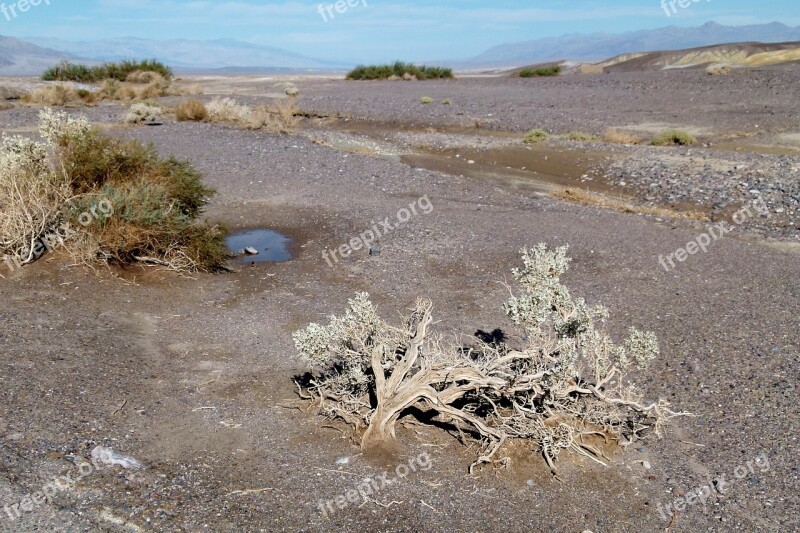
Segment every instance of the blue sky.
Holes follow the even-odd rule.
[[[794,26],[800,25],[800,0],[700,0],[668,17],[661,7],[661,0],[427,0],[362,0],[342,14],[333,11],[334,17],[326,22],[318,11],[319,2],[292,1],[112,0],[41,0],[41,4],[9,20],[0,14],[0,34],[24,38],[42,36],[72,40],[84,40],[128,36],[159,39],[181,38],[196,39],[232,38],[252,43],[279,47],[317,58],[374,61],[402,58],[410,60],[467,58],[497,44],[572,33],[605,32],[613,33],[672,25],[696,26],[712,19],[722,24],[735,25],[779,21]],[[20,1],[5,0],[7,7]]]

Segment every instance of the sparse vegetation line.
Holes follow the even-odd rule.
[[[556,76],[560,74],[561,70],[561,66],[549,66],[551,67],[528,68],[524,69],[520,71],[519,76],[523,78],[538,77],[547,77]]]
[[[82,64],[75,64],[68,62],[63,62],[46,70],[41,77],[43,81],[69,81],[85,83],[92,83],[112,79],[122,82],[125,81],[142,82],[135,79],[141,72],[155,72],[167,80],[171,80],[173,76],[172,69],[159,61],[153,60],[130,61],[128,60],[116,63],[106,63],[96,66],[89,66]]]
[[[419,66],[401,61],[397,61],[393,64],[379,65],[359,66],[352,70],[347,75],[347,79],[354,80],[397,80],[401,79],[408,80],[445,79],[454,77],[452,69],[443,67],[437,67]]]

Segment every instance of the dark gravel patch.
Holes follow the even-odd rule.
[[[761,235],[800,242],[800,157],[715,151],[709,149],[637,147],[626,150],[629,154],[620,162],[613,162],[601,169],[595,174],[627,194],[632,194],[650,205],[695,205],[707,207],[713,220],[724,220],[737,226],[736,231],[745,231]],[[744,212],[734,220],[734,214],[743,207],[750,207],[750,212]]]

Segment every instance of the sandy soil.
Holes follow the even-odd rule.
[[[536,126],[594,131],[613,124],[654,122],[702,125],[714,132],[796,129],[796,69],[765,70],[718,79],[687,73],[597,76],[543,81],[537,88],[519,80],[482,79],[383,85],[299,79],[301,110],[361,117],[374,131],[352,130],[344,120],[308,120],[296,136],[283,136],[204,124],[168,122],[162,127],[115,128],[110,131],[152,142],[163,153],[189,159],[219,192],[206,215],[235,229],[270,227],[293,237],[292,261],[241,267],[233,274],[188,278],[149,268],[89,271],[53,254],[0,280],[0,531],[585,531],[791,531],[800,528],[800,479],[797,438],[800,388],[800,256],[731,233],[667,273],[657,261],[706,231],[704,223],[622,212],[560,201],[548,196],[548,184],[584,183],[588,170],[627,161],[628,147],[561,145],[535,149],[536,171],[509,176],[505,157],[452,163],[455,156],[516,149],[520,132]],[[340,310],[355,291],[369,291],[385,316],[395,316],[422,294],[434,300],[439,331],[466,335],[508,326],[500,307],[511,268],[517,265],[519,248],[540,242],[569,246],[573,261],[567,282],[575,294],[610,307],[612,330],[620,336],[631,325],[658,333],[663,355],[650,369],[634,376],[650,398],[664,397],[697,417],[680,419],[667,435],[610,455],[608,467],[565,457],[556,480],[539,457],[512,447],[512,466],[467,472],[475,452],[440,430],[413,425],[403,428],[396,447],[379,456],[363,456],[344,425],[323,420],[297,398],[292,378],[307,370],[292,345],[291,332]],[[91,472],[53,498],[12,521],[4,510],[63,474],[73,474],[98,443],[144,462],[144,470],[105,469]],[[322,255],[426,195],[434,208],[381,237],[379,257],[361,251],[330,266]],[[326,512],[319,504],[343,496],[365,478],[386,474],[393,481],[371,499]],[[31,130],[35,109],[0,111],[3,131]],[[674,513],[665,507],[724,476],[706,500]],[[97,123],[118,123],[122,108],[106,105],[86,112]],[[396,466],[429,457],[428,467],[396,480]],[[454,106],[422,107],[417,101],[422,96],[454,99]],[[469,122],[481,117],[495,133],[476,139]],[[423,145],[417,152],[438,157],[432,164],[408,159],[408,147]],[[664,154],[686,163],[686,153],[677,148]],[[259,87],[236,82],[258,99]],[[374,133],[400,121],[392,135]]]

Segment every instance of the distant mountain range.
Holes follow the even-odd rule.
[[[98,61],[115,61],[123,59],[134,59],[156,58],[178,69],[207,70],[245,67],[290,69],[340,69],[353,66],[346,63],[325,61],[311,58],[280,48],[256,45],[230,39],[224,39],[208,41],[179,39],[163,41],[126,37],[112,39],[76,42],[50,38],[35,38],[31,40],[39,45],[65,52],[75,57]]]
[[[0,75],[36,75],[63,59],[69,58],[68,54],[45,48],[11,37],[0,36]]]
[[[256,45],[229,39],[208,41],[194,40],[150,40],[131,37],[78,42],[47,38],[30,38],[31,42],[0,36],[0,75],[36,75],[63,59],[93,63],[126,59],[156,58],[176,68],[178,72],[196,73],[217,71],[221,73],[321,70],[342,70],[353,66],[349,61],[333,62],[308,57],[280,48]],[[498,45],[469,60],[442,62],[459,69],[511,67],[562,60],[595,62],[623,54],[683,49],[726,43],[756,42],[765,43],[800,41],[800,26],[792,27],[779,23],[732,27],[710,22],[699,27],[685,28],[675,26],[617,34],[598,33],[590,34],[576,34]]]
[[[518,66],[561,60],[594,62],[629,53],[674,50],[738,42],[755,42],[770,43],[800,41],[800,26],[792,27],[776,22],[768,24],[743,26],[724,26],[712,21],[701,26],[686,28],[673,26],[650,30],[644,30],[619,34],[598,33],[590,34],[573,34],[559,37],[504,44],[496,46],[477,56],[454,65],[459,68]]]

